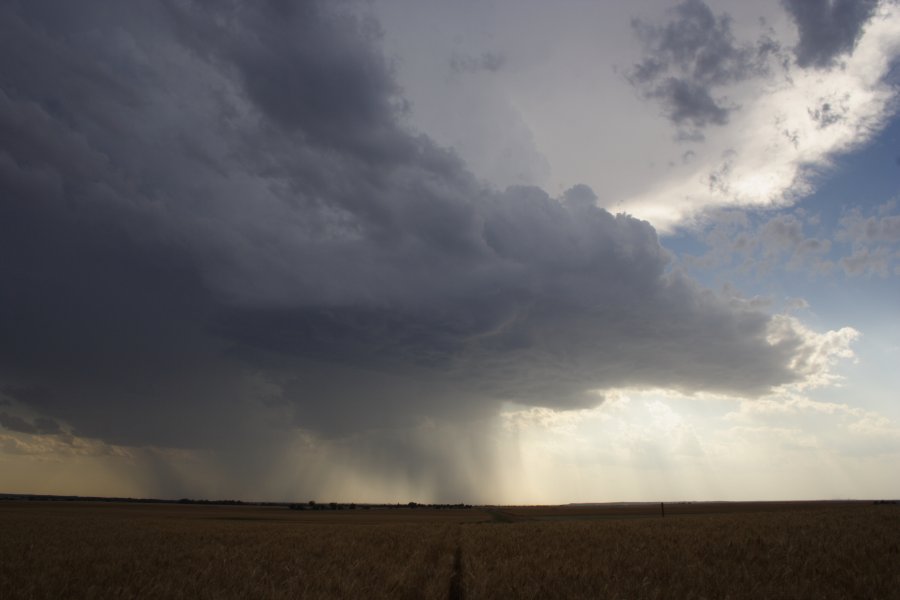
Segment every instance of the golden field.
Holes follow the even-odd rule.
[[[900,598],[900,506],[863,503],[775,503],[666,505],[666,518],[659,517],[659,505],[568,507],[489,507],[469,510],[391,509],[340,511],[293,511],[277,507],[152,505],[63,502],[4,502],[0,504],[0,598],[464,598],[792,598]]]

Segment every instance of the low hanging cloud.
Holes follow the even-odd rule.
[[[72,434],[117,444],[204,448],[229,454],[234,472],[254,472],[297,430],[338,437],[438,421],[457,422],[497,413],[503,401],[562,409],[598,404],[597,389],[651,386],[753,397],[813,375],[796,367],[814,335],[711,292],[674,270],[650,223],[599,209],[592,190],[578,185],[556,199],[534,186],[495,191],[478,182],[456,156],[403,124],[407,106],[379,49],[378,26],[343,9],[317,2],[224,4],[175,0],[133,8],[101,0],[78,4],[46,0],[8,3],[0,10],[0,270],[0,375],[8,397],[47,421],[6,419],[4,426],[48,434],[57,420],[71,427]],[[706,83],[734,77],[744,58],[695,72]]]
[[[794,50],[797,65],[803,68],[828,68],[835,65],[839,57],[852,52],[863,33],[864,27],[872,17],[878,4],[878,0],[783,0],[782,3],[796,24],[800,39]]]
[[[44,417],[38,417],[34,421],[30,421],[21,417],[4,412],[0,412],[0,425],[11,431],[30,434],[57,434],[62,432],[60,425],[55,420]]]

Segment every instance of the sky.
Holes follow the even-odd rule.
[[[542,503],[630,501],[900,498],[900,118],[900,4],[893,0],[640,1],[436,0],[307,1],[167,0],[129,5],[111,0],[2,0],[0,15],[0,492],[287,501]]]

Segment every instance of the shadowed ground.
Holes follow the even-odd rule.
[[[558,507],[489,507],[467,510],[394,509],[343,511],[292,511],[282,508],[77,503],[0,502],[0,598],[331,598],[336,597],[413,598],[898,598],[900,579],[900,506],[865,503],[729,503],[666,505],[666,518],[659,517],[659,504]]]

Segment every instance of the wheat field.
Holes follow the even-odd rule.
[[[900,506],[862,504],[779,506],[729,505],[669,512],[665,518],[648,511],[550,508],[443,510],[413,509],[306,512],[281,508],[0,502],[0,599],[37,598],[675,598],[717,599],[768,598],[900,598]]]

